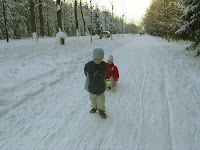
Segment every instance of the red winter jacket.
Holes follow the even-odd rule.
[[[115,82],[116,81],[117,81],[119,77],[119,73],[117,67],[112,63],[110,66],[107,62],[108,67],[109,67],[108,71],[106,75],[106,79],[110,79],[108,78],[113,77]]]

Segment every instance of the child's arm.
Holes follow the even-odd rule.
[[[119,77],[119,72],[117,67],[115,67],[116,69],[116,76],[118,80]]]
[[[114,69],[113,74],[114,72],[114,79],[115,81],[118,80],[119,76],[119,73],[117,67],[115,65]]]
[[[84,68],[84,73],[87,78],[87,75],[89,71],[89,64],[87,63]]]
[[[107,64],[106,63],[105,70],[105,74],[109,73],[108,72],[108,68],[109,69]]]
[[[107,78],[109,68],[107,64],[105,66],[105,77],[103,78]]]

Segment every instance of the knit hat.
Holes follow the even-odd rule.
[[[93,59],[99,58],[103,59],[104,57],[104,52],[101,48],[97,48],[93,50]]]
[[[112,61],[113,63],[113,56],[111,55],[110,54],[108,60]]]

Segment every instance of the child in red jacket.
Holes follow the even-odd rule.
[[[115,87],[118,80],[119,76],[118,68],[114,65],[113,61],[113,57],[111,54],[108,59],[107,64],[109,68],[106,76],[106,79],[110,79],[111,81],[114,80],[114,82],[112,82],[112,87]]]

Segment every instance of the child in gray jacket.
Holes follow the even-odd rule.
[[[84,72],[87,78],[85,88],[88,90],[90,98],[91,103],[93,108],[92,109],[90,112],[91,113],[95,113],[98,109],[99,111],[99,115],[100,113],[101,117],[105,118],[107,117],[105,113],[106,108],[105,107],[105,94],[104,96],[105,88],[105,78],[108,71],[108,65],[103,61],[104,55],[104,51],[100,48],[98,48],[93,50],[93,61],[90,61],[86,64],[85,65]]]

